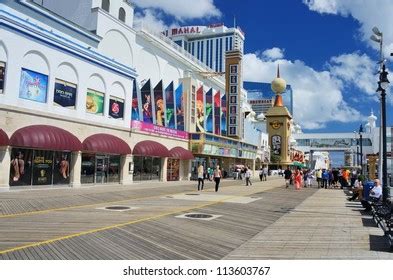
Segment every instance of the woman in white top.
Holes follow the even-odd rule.
[[[214,179],[216,184],[215,185],[215,192],[217,192],[219,187],[220,180],[222,176],[221,171],[218,165],[217,165],[216,169],[214,171]]]

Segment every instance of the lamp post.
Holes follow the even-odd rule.
[[[382,124],[382,128],[381,126],[382,132],[382,179],[383,197],[383,201],[386,201],[389,195],[389,191],[387,182],[388,178],[387,173],[387,150],[386,127],[386,90],[389,85],[389,80],[387,79],[388,73],[386,70],[384,63],[382,66],[382,70],[380,73],[377,92],[381,94],[381,106]]]
[[[363,128],[362,123],[359,128],[358,134],[359,133],[360,149],[360,163],[361,169],[360,171],[362,176],[363,174],[363,149],[362,138]]]

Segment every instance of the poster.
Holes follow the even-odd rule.
[[[46,103],[48,82],[48,76],[43,74],[26,69],[22,68],[20,85],[19,96],[21,98],[30,100],[42,103]]]
[[[143,86],[141,89],[142,109],[143,122],[149,123],[153,123],[153,115],[151,89],[150,78]]]
[[[176,129],[179,130],[184,131],[184,113],[183,94],[183,86],[184,85],[180,84],[179,85],[175,92],[176,104],[175,103],[176,109]]]
[[[131,120],[140,120],[139,100],[138,97],[137,90],[137,86],[135,78],[133,81],[133,87],[132,102],[131,111],[132,109],[131,116]]]
[[[103,115],[104,111],[104,93],[103,93],[90,89],[87,90],[86,103],[86,112],[98,115]]]
[[[206,123],[206,131],[210,133],[213,133],[213,89],[211,88],[206,94],[206,105],[205,109]]]
[[[226,94],[224,93],[221,99],[221,135],[226,136],[227,134],[227,114],[227,107]]]
[[[271,139],[272,147],[272,151],[274,155],[281,155],[281,136],[277,135],[273,135]]]
[[[76,101],[77,85],[72,83],[71,83],[58,79],[55,80],[54,99],[54,104],[62,107],[71,108],[75,108]]]
[[[13,148],[11,153],[10,176],[10,186],[31,185],[32,165],[33,150],[29,149],[17,149]]]
[[[220,119],[221,113],[221,94],[218,90],[214,96],[214,125],[215,127],[214,132],[216,135],[220,135],[221,133],[221,123]]]
[[[6,63],[4,62],[0,62],[0,94],[4,93],[4,89],[5,75]]]
[[[54,185],[59,184],[69,184],[70,182],[70,167],[71,153],[69,152],[55,152],[54,155],[53,176],[53,183]]]
[[[156,86],[154,89],[154,93],[155,111],[156,121],[156,125],[163,126],[165,126],[165,107],[163,95],[163,84],[162,79]]]
[[[51,185],[52,183],[53,160],[53,152],[49,151],[36,150],[34,151],[33,164],[33,185]]]
[[[165,119],[166,123],[165,126],[170,128],[175,129],[175,116],[174,111],[175,113],[174,94],[174,89],[173,82],[171,82],[167,87],[165,90],[165,95],[166,111],[166,115]]]
[[[201,87],[197,90],[196,97],[196,131],[199,132],[205,132],[205,119],[204,100],[204,93],[203,86],[199,86]]]
[[[122,99],[111,96],[109,102],[109,116],[116,119],[123,119],[124,115],[124,100]]]

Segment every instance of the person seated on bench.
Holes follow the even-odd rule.
[[[363,200],[361,201],[362,205],[365,209],[365,211],[370,211],[371,209],[371,203],[374,202],[380,201],[382,197],[382,187],[379,179],[375,179],[374,184],[375,182],[375,185],[370,191],[368,200]]]
[[[346,199],[349,201],[353,201],[357,198],[361,201],[363,198],[363,187],[362,183],[361,178],[359,175],[358,178],[355,180],[354,185],[353,192],[353,196],[349,198]]]

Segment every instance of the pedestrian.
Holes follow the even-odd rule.
[[[245,174],[246,186],[250,185],[248,184],[252,185],[250,178],[251,178],[251,171],[249,167],[247,167],[245,171]]]
[[[198,163],[197,174],[198,172],[198,191],[203,190],[204,184],[204,168],[202,164],[200,163]]]
[[[259,171],[259,175],[260,181],[263,181],[263,175],[264,169],[261,167]]]
[[[268,168],[266,165],[263,169],[263,177],[264,181],[267,181],[268,169]]]
[[[289,186],[292,175],[292,170],[291,172],[289,165],[286,170],[284,172],[284,177],[286,185],[286,188],[290,187]]]
[[[300,170],[298,168],[295,172],[294,177],[295,188],[296,190],[300,190],[302,179],[302,174]]]
[[[322,171],[323,170],[319,169],[316,171],[316,176],[318,187],[319,189],[322,185]]]
[[[221,177],[222,177],[221,171],[219,167],[219,165],[217,165],[215,170],[214,172],[215,188],[215,192],[217,192],[219,187]]]

